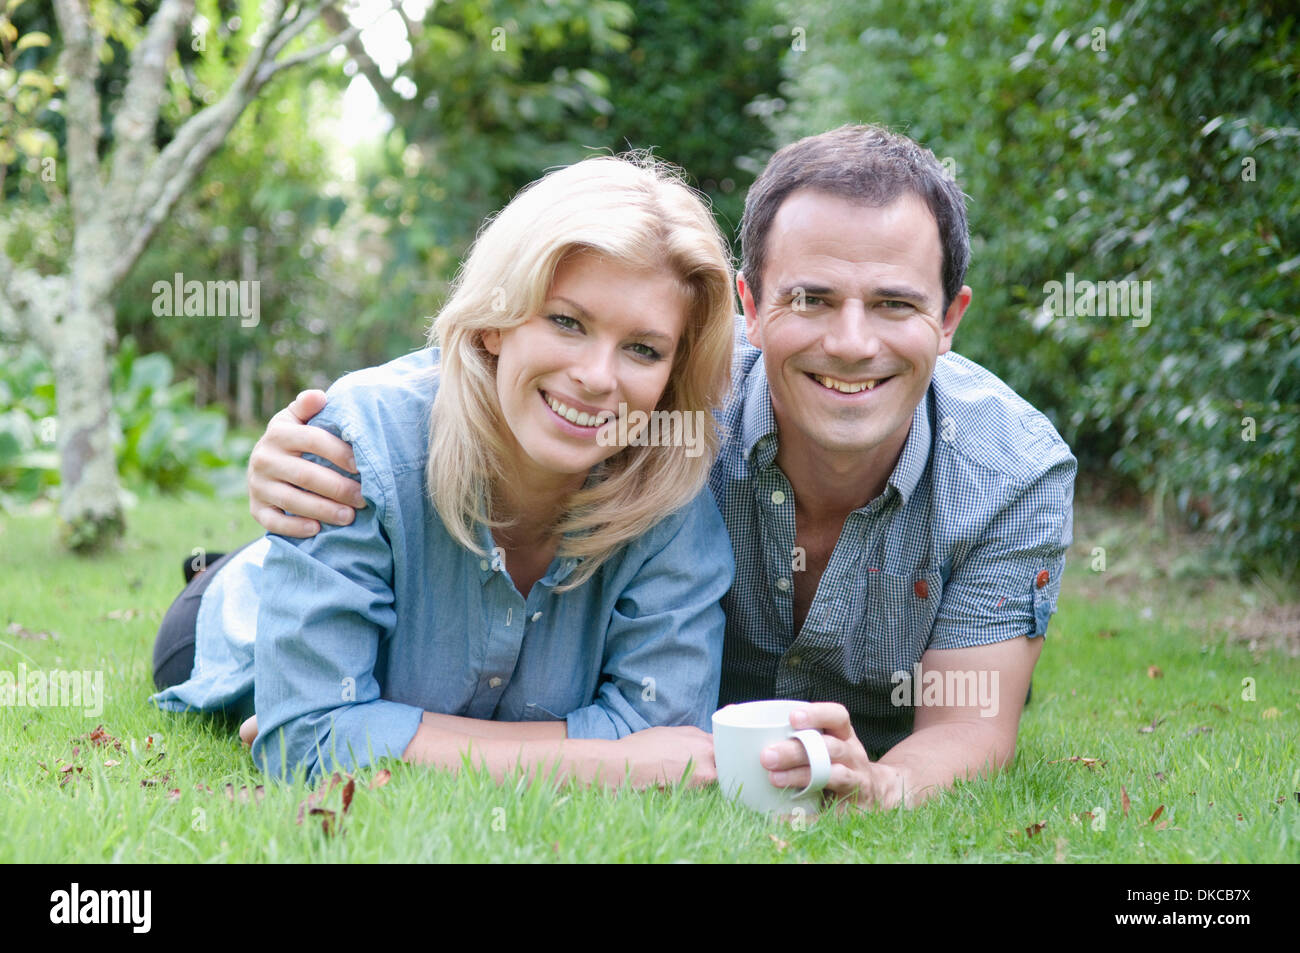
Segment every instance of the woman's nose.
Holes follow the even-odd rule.
[[[614,347],[593,342],[581,350],[570,367],[569,374],[573,382],[592,394],[608,393],[614,389],[616,381],[616,367],[617,353]]]

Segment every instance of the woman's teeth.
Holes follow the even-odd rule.
[[[860,382],[848,382],[825,376],[813,374],[812,377],[823,386],[832,389],[848,394],[852,394],[872,389],[887,378]]]
[[[551,409],[558,415],[579,426],[588,427],[599,427],[614,416],[608,411],[603,411],[595,415],[580,411],[566,405],[547,394],[546,400]]]

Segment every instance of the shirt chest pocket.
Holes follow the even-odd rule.
[[[869,682],[881,687],[890,687],[896,680],[893,676],[898,672],[910,673],[928,645],[941,600],[943,581],[938,570],[902,576],[879,571],[867,571],[863,610],[864,630],[857,641],[865,650],[861,669]]]

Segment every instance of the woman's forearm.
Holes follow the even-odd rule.
[[[486,739],[543,740],[561,740],[567,737],[567,722],[563,720],[527,722],[504,722],[427,712],[422,717],[422,724],[473,737]]]
[[[405,761],[435,765],[455,772],[461,768],[467,753],[471,764],[486,768],[498,783],[514,771],[522,769],[530,781],[540,776],[614,788],[628,783],[637,788],[669,784],[686,779],[695,787],[716,781],[711,736],[695,727],[658,727],[640,731],[619,740],[565,738],[562,723],[496,723],[427,713],[403,755]],[[479,735],[460,730],[464,721]]]
[[[403,756],[404,761],[434,765],[456,772],[463,766],[466,753],[472,765],[486,768],[498,783],[512,772],[522,769],[530,781],[554,774],[557,780],[573,780],[583,784],[598,783],[615,787],[624,781],[627,764],[620,756],[619,742],[596,739],[565,739],[563,723],[500,723],[427,713]]]

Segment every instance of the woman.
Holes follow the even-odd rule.
[[[733,566],[726,530],[704,483],[718,442],[710,413],[726,394],[732,343],[731,275],[726,245],[700,199],[662,167],[648,161],[600,156],[549,174],[520,193],[479,236],[422,351],[340,379],[313,424],[351,443],[365,506],[349,526],[330,526],[307,540],[267,535],[193,579],[164,621],[157,648],[158,705],[167,709],[257,713],[253,759],[272,775],[354,769],[385,755],[457,769],[466,750],[499,778],[518,764],[586,781],[651,783],[678,779],[693,761],[698,784],[712,780],[712,749],[704,730],[716,702],[724,625],[718,601],[732,582]],[[705,451],[636,438],[650,413],[703,414]],[[185,682],[166,686],[165,669],[175,667],[192,632],[195,661]]]

